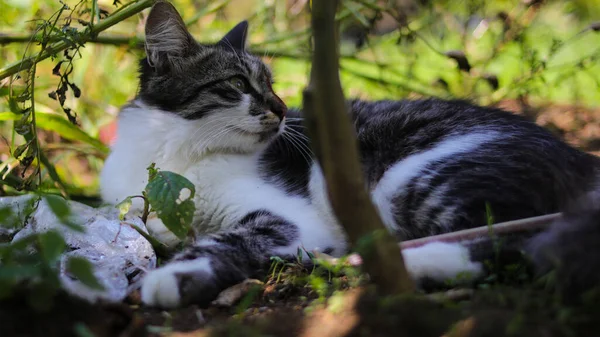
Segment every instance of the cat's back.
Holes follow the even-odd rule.
[[[573,148],[539,125],[521,116],[495,108],[482,107],[458,100],[426,99],[422,100],[389,100],[373,101],[353,100],[349,102],[349,108],[354,124],[363,162],[367,168],[370,183],[376,183],[388,168],[403,159],[435,149],[439,155],[460,153],[464,156],[488,156],[498,162],[512,156],[531,155],[530,160],[550,163],[558,168],[583,174],[589,174],[589,167],[598,165],[597,158]]]
[[[591,186],[597,179],[600,165],[597,158],[570,146],[533,122],[522,117],[499,109],[481,107],[462,101],[428,100],[385,101],[369,102],[357,100],[348,102],[355,127],[365,174],[375,202],[388,226],[398,228],[411,238],[485,224],[490,210],[498,222],[559,211],[566,200],[586,186]]]

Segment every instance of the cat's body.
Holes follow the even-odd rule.
[[[144,189],[147,179],[146,167],[153,163],[160,169],[184,174],[196,187],[194,223],[200,236],[195,245],[186,249],[165,266],[147,275],[142,288],[142,300],[149,305],[172,306],[209,300],[225,287],[260,273],[271,255],[294,256],[300,247],[310,250],[317,249],[336,256],[346,252],[348,244],[328,204],[323,177],[316,162],[312,159],[299,111],[289,111],[271,89],[270,73],[261,61],[243,50],[246,24],[237,25],[218,45],[198,45],[185,29],[179,16],[171,5],[159,2],[150,14],[147,26],[147,59],[142,62],[141,89],[137,99],[120,113],[116,142],[102,172],[102,193],[105,201],[115,203]],[[368,190],[386,226],[401,238],[414,238],[486,224],[486,203],[498,221],[557,212],[572,197],[596,182],[599,164],[596,158],[571,148],[540,127],[522,118],[499,110],[476,107],[466,103],[436,100],[363,102],[349,101],[349,111],[355,127]],[[407,268],[414,278],[428,277],[442,280],[466,271],[478,276],[482,270],[480,264],[469,261],[468,250],[455,245],[436,243],[404,252]],[[154,218],[148,224],[150,229],[160,227],[160,220]]]

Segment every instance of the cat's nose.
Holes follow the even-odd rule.
[[[287,107],[279,97],[275,96],[271,101],[269,105],[269,110],[272,112],[281,119],[283,119],[283,118],[287,112]]]

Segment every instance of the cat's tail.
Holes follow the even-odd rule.
[[[583,198],[576,200],[563,212],[563,216],[555,221],[548,229],[528,240],[524,246],[524,252],[532,263],[538,276],[554,272],[555,286],[566,301],[578,301],[584,293],[600,288],[600,189],[597,189]]]

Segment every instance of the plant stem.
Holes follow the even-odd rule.
[[[100,44],[118,46],[129,46],[138,49],[143,49],[145,40],[143,36],[103,35],[102,36],[92,37],[85,42]],[[274,57],[283,57],[295,59],[309,59],[311,55],[304,53],[294,52],[286,50],[274,50],[250,46],[250,52],[256,55],[268,55]],[[0,45],[15,43],[28,43],[33,41],[38,42],[42,41],[41,35],[21,34],[0,34]],[[60,41],[61,37],[52,37],[49,42],[55,42]]]
[[[98,22],[91,28],[87,28],[80,38],[75,41],[71,41],[67,42],[63,41],[59,41],[47,46],[44,50],[37,54],[7,66],[0,69],[0,80],[15,74],[24,69],[28,69],[34,64],[54,55],[70,46],[74,43],[81,44],[91,40],[101,32],[126,19],[153,5],[156,0],[139,0],[130,5],[124,10],[116,12],[105,19]]]
[[[325,177],[329,199],[337,218],[344,228],[352,244],[357,247],[362,240],[369,237],[373,239],[370,243],[368,251],[361,252],[364,261],[363,266],[373,282],[383,294],[398,294],[414,291],[414,285],[404,266],[402,255],[396,239],[387,230],[373,205],[365,188],[362,168],[359,163],[358,148],[352,125],[350,121],[339,77],[338,42],[334,18],[338,1],[328,0],[313,0],[312,15],[312,23],[314,42],[313,62],[309,85],[304,92],[304,108],[310,139]]]

